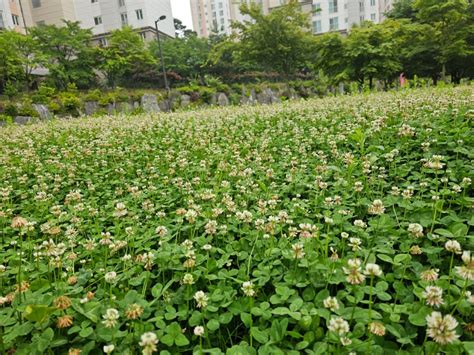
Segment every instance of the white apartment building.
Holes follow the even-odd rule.
[[[391,8],[392,0],[298,0],[303,12],[312,13],[310,15],[313,33],[318,34],[334,31],[347,32],[355,24],[359,24],[366,20],[378,23],[384,20],[384,13]],[[289,0],[190,0],[193,19],[193,27],[200,37],[207,37],[212,33],[227,34],[231,33],[230,23],[233,21],[242,21],[247,19],[239,13],[239,5],[244,2],[248,3],[252,2],[261,5],[264,13],[267,13],[277,8],[286,4]]]
[[[27,24],[31,22],[29,11],[29,6],[25,9],[22,4],[22,0],[0,0],[0,30],[8,29],[18,31],[16,32],[25,33],[26,31]]]
[[[269,8],[268,4],[270,0],[190,0],[194,31],[196,31],[199,37],[208,37],[212,34],[232,34],[231,24],[233,21],[242,22],[248,18],[240,13],[239,8],[242,3],[254,3],[262,6],[264,13],[267,13]]]
[[[166,19],[158,22],[158,28],[161,33],[171,37],[175,37],[175,31],[170,0],[74,0],[76,20],[80,22],[82,27],[92,29],[93,34],[101,43],[105,45],[107,40],[107,34],[114,30],[122,28],[124,26],[130,26],[138,31],[144,40],[149,41],[156,39],[155,21],[164,15]]]
[[[155,21],[164,15],[166,19],[158,22],[158,26],[160,33],[171,37],[175,37],[175,31],[170,0],[0,0],[0,29],[15,29],[24,33],[28,27],[43,25],[62,25],[64,20],[79,21],[81,27],[91,29],[97,41],[105,45],[110,32],[128,25],[136,30],[144,40],[150,41],[156,39]]]

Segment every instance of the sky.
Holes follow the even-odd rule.
[[[184,23],[182,24],[186,25],[188,29],[193,29],[191,12],[190,5],[190,0],[170,0],[172,8],[173,17],[179,19]]]

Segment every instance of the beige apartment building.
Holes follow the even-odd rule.
[[[379,23],[385,19],[384,12],[390,10],[393,0],[298,0],[301,7],[302,11],[308,13],[314,34],[320,34],[332,31],[347,32],[355,24],[359,24],[364,21],[371,21],[375,23]],[[208,37],[211,33],[220,34],[230,34],[232,31],[231,25],[232,21],[244,21],[246,17],[240,14],[239,8],[242,3],[254,3],[261,6],[263,13],[268,13],[277,8],[286,4],[289,0],[190,0],[194,30],[202,37]]]
[[[53,25],[62,26],[63,20],[78,21],[83,28],[91,29],[96,41],[103,45],[107,45],[107,38],[111,31],[122,28],[124,26],[130,26],[136,30],[144,40],[149,41],[156,39],[155,21],[163,15],[167,18],[158,22],[160,34],[174,38],[175,32],[170,0],[0,0],[0,29],[14,29],[25,34],[32,26],[47,25]]]

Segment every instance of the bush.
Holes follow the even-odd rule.
[[[18,109],[16,105],[11,103],[9,103],[5,106],[4,113],[5,115],[9,116],[14,117],[18,115]]]
[[[46,84],[42,84],[38,89],[36,93],[32,95],[32,102],[36,104],[48,104],[55,93],[55,88],[51,87]]]
[[[59,95],[59,100],[61,107],[61,112],[73,115],[78,115],[81,107],[81,101],[74,93],[68,92],[64,92]]]

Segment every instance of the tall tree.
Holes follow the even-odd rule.
[[[205,66],[210,49],[210,46],[207,39],[197,37],[197,34],[188,34],[183,37],[178,37],[171,39],[167,39],[162,42],[162,47],[163,55],[167,71],[175,72],[177,74],[181,77],[189,80],[194,77],[203,77],[207,72]],[[158,44],[155,41],[150,44],[150,50],[154,58],[159,58]],[[156,69],[160,71],[161,67]]]
[[[473,63],[473,47],[469,40],[473,30],[473,25],[469,13],[471,4],[464,0],[415,0],[413,7],[417,12],[417,19],[422,23],[431,25],[436,31],[436,38],[440,45],[440,50],[437,56],[441,65],[443,76],[446,72],[450,73],[454,82],[459,82],[467,67],[468,69]]]
[[[92,37],[92,32],[88,29],[82,29],[78,22],[64,21],[64,26],[46,25],[42,25],[31,29],[31,35],[38,45],[42,53],[46,56],[47,60],[46,66],[49,70],[51,79],[58,88],[62,89],[66,88],[69,83],[74,83],[79,87],[88,87],[95,79],[94,69],[98,66],[95,48],[91,45]]]
[[[367,78],[371,88],[374,79],[389,81],[394,78],[401,69],[401,65],[397,51],[397,45],[393,35],[393,28],[383,25],[385,24],[377,25],[370,22],[366,22],[360,27],[354,27],[349,34],[346,40],[345,55],[348,64],[347,71],[350,79],[357,80],[361,86]]]
[[[253,4],[249,5],[245,4],[241,6],[241,13],[248,16],[250,19],[246,21],[232,24],[236,32],[236,37],[240,42],[239,50],[247,58],[254,61],[259,65],[268,70],[276,71],[285,75],[293,74],[299,69],[304,67],[310,53],[308,44],[312,41],[308,15],[301,12],[300,6],[296,0],[290,0],[288,4],[274,10],[267,15],[264,15],[260,6]]]
[[[126,84],[132,82],[136,75],[149,71],[156,63],[155,59],[147,49],[145,44],[141,38],[131,27],[128,26],[121,29],[113,31],[108,42],[108,46],[102,49],[102,54],[104,59],[101,68],[105,73],[110,87],[114,87],[119,83]]]

